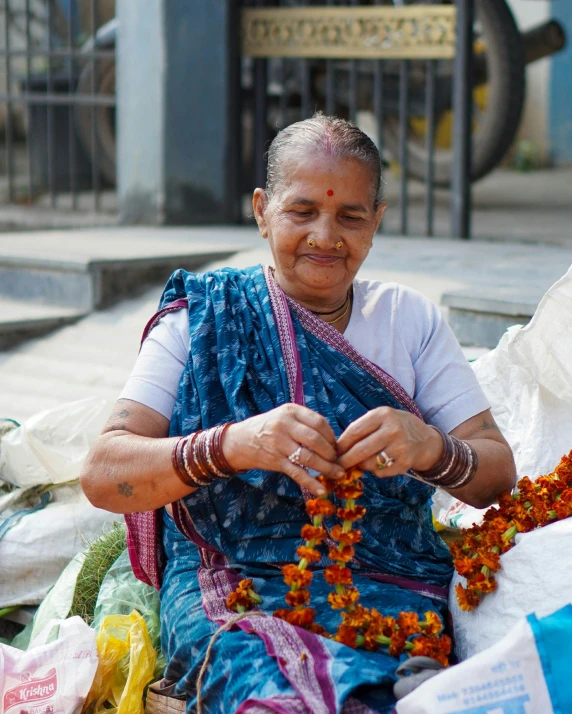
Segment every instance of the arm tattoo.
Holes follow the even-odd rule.
[[[500,432],[500,431],[493,418],[489,419],[485,417],[482,422],[481,426],[481,430],[483,431],[490,430],[494,430],[498,432]]]
[[[127,431],[128,430],[124,420],[130,416],[130,412],[129,409],[116,406],[116,408],[110,417],[102,433],[106,433],[117,430]]]
[[[130,498],[133,494],[134,489],[133,488],[128,482],[123,482],[119,484],[118,485],[118,492],[123,496],[127,498]]]

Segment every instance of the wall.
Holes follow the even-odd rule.
[[[566,48],[552,58],[549,104],[549,146],[552,157],[555,163],[559,164],[572,162],[572,4],[571,0],[551,0],[551,15],[562,24],[566,31],[568,42]]]

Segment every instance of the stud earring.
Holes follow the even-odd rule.
[[[335,249],[340,251],[343,246],[343,241],[340,241],[335,244]]]
[[[314,239],[308,238],[307,240],[307,244],[310,248],[314,248],[316,245],[316,243]]]

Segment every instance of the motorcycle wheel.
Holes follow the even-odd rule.
[[[473,149],[471,179],[475,181],[485,176],[500,163],[513,141],[521,120],[525,96],[525,59],[521,36],[510,9],[504,0],[476,0],[475,40],[475,53],[485,53],[487,68],[487,83],[475,88],[473,95],[474,102],[473,125]],[[448,110],[436,118],[436,135],[434,150],[435,186],[448,188],[451,184],[452,150],[452,112]],[[408,156],[408,175],[424,182],[427,157],[425,147],[425,120],[413,118],[409,123]],[[387,117],[384,130],[384,145],[393,159],[397,159],[396,150],[399,134],[399,125],[397,117]],[[417,65],[419,75],[425,75],[421,63],[413,61],[412,78],[415,74]],[[452,63],[448,63],[450,72],[452,78]]]
[[[75,110],[75,123],[78,137],[85,152],[107,182],[113,186],[116,182],[116,148],[115,125],[115,106],[96,106],[94,110],[89,106],[78,104]],[[115,95],[115,62],[111,60],[98,61],[95,91],[96,95]],[[77,94],[91,95],[94,69],[93,62],[89,62],[81,72],[76,89]],[[92,137],[92,118],[95,122],[95,146]]]

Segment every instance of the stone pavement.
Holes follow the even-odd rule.
[[[112,406],[129,374],[137,353],[142,329],[156,307],[161,288],[156,286],[139,297],[125,301],[111,308],[94,312],[77,323],[0,355],[0,416],[22,420],[41,410],[69,401],[93,395],[106,398]],[[366,278],[397,281],[417,289],[439,304],[445,291],[486,289],[488,294],[526,294],[531,302],[537,303],[542,295],[572,265],[572,247],[530,245],[519,243],[474,241],[466,242],[431,239],[394,238],[378,236],[359,276]],[[186,229],[188,238],[210,247],[234,242],[242,248],[235,256],[210,264],[207,268],[225,265],[241,267],[271,260],[268,246],[253,229],[202,229]],[[154,229],[157,241],[161,239],[161,229]],[[137,229],[131,229],[135,240]]]

